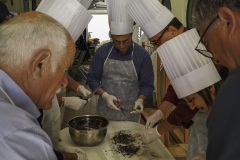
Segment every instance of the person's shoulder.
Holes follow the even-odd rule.
[[[111,42],[107,42],[109,43],[105,43],[101,45],[98,49],[103,50],[110,49],[113,45],[113,43]]]
[[[24,110],[15,106],[10,104],[3,101],[0,101],[0,126],[4,126],[8,127],[5,129],[1,129],[0,131],[0,135],[5,136],[12,133],[17,131],[26,129],[27,130],[30,128],[37,128],[41,129],[37,121],[31,114]]]
[[[141,46],[138,44],[134,42],[134,49],[136,53],[137,51],[138,56],[142,56],[144,58],[149,57],[150,59],[150,56],[146,49]]]
[[[111,43],[113,42],[110,42],[103,44],[100,46],[98,48],[94,54],[94,55],[102,57],[105,57],[110,50],[113,44]]]

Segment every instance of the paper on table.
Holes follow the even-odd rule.
[[[141,137],[137,137],[136,140],[137,141],[132,143],[135,144],[133,145],[140,146],[140,150],[136,153],[136,155],[131,156],[131,157],[127,155],[124,156],[122,153],[119,153],[115,150],[117,150],[117,145],[113,143],[112,139],[115,135],[117,132],[113,133],[111,133],[107,135],[107,140],[108,140],[110,145],[115,159],[118,160],[124,160],[128,159],[135,160],[163,160],[172,159],[172,157],[170,157],[167,155],[163,154],[163,152],[161,152],[161,148],[158,147],[158,143],[159,142],[155,141],[147,145],[145,145],[141,139]],[[133,134],[137,133],[142,130],[125,130],[125,133],[129,134]]]
[[[104,154],[100,148],[98,147],[81,147],[81,149],[87,153],[90,153],[91,151],[91,154],[87,154],[87,158],[90,160],[94,160],[98,159],[103,160],[107,160],[106,156]],[[92,152],[93,151],[95,152]]]

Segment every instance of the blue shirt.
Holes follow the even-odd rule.
[[[4,71],[0,70],[0,86],[4,91],[8,95],[14,104],[9,103],[11,102],[0,90],[0,98],[0,160],[36,160],[34,159],[42,160],[55,160],[57,159],[53,151],[52,144],[50,139],[46,133],[42,130],[37,121],[36,118],[40,116],[40,113],[37,107],[32,101],[18,85],[7,75]]]
[[[134,52],[131,44],[131,46],[128,51],[124,54],[120,52],[117,48],[113,47],[112,52],[108,58],[115,60],[124,61],[130,60],[133,59],[134,66],[135,66],[136,72],[138,77],[139,87],[140,90],[138,95],[143,95],[147,97],[148,98],[150,97],[154,89],[154,80],[153,67],[151,59],[149,53],[142,47],[135,43],[134,44]],[[94,90],[100,85],[102,75],[103,71],[103,66],[106,59],[114,43],[110,42],[98,48],[99,49],[95,52],[93,60],[90,66],[89,72],[87,76],[87,80],[91,89]],[[133,52],[133,58],[132,57],[132,50]]]

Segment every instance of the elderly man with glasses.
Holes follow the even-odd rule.
[[[197,46],[196,49],[202,54],[212,58],[228,68],[230,72],[228,78],[221,87],[212,108],[213,108],[208,118],[207,125],[209,131],[208,136],[207,159],[213,160],[238,159],[240,158],[240,154],[239,150],[240,146],[240,140],[238,137],[240,134],[240,127],[239,123],[240,119],[239,112],[240,114],[240,103],[239,99],[240,93],[240,49],[239,45],[240,37],[240,0],[197,0],[195,6],[193,17],[193,26],[200,30],[201,42],[206,46],[207,50],[205,51],[199,51]]]
[[[107,0],[108,13],[112,42],[102,45],[95,53],[88,75],[88,82],[91,89],[94,90],[102,83],[102,87],[97,91],[100,96],[97,106],[97,114],[107,118],[110,120],[124,120],[136,122],[140,122],[141,114],[130,114],[133,113],[140,113],[143,111],[144,101],[150,97],[153,91],[154,87],[153,85],[154,79],[152,62],[149,53],[142,47],[132,41],[133,23],[132,19],[124,7],[129,0]],[[123,109],[128,112],[120,112]]]

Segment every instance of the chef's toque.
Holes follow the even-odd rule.
[[[107,4],[108,17],[109,21],[110,30],[111,34],[116,35],[125,35],[133,32],[133,21],[131,17],[128,13],[125,7],[125,5],[131,0],[106,0]]]
[[[78,2],[80,2],[87,10],[91,4],[93,0],[78,0]]]
[[[76,0],[42,0],[36,10],[37,11],[44,13],[50,16],[59,22],[67,29],[75,43],[92,18],[92,16],[87,9]]]
[[[189,95],[197,92],[217,82],[221,79],[216,68],[213,63],[211,59],[204,56],[195,50],[195,46],[196,47],[200,38],[195,28],[187,31],[168,41],[161,45],[157,50],[166,72],[175,91],[179,99],[185,97]],[[203,50],[207,50],[201,42],[198,47]]]
[[[139,27],[141,28],[148,38],[151,38],[163,30],[171,21],[175,16],[164,6],[157,0],[131,0],[126,6],[126,8],[128,12]]]

